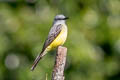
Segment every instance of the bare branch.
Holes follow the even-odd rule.
[[[67,49],[66,47],[59,46],[57,50],[55,63],[52,75],[52,80],[64,80],[64,69],[66,61]]]

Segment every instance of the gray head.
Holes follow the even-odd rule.
[[[65,15],[59,14],[61,15],[56,15],[54,19],[56,21],[64,21],[69,18],[64,16]]]

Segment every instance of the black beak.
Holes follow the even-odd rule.
[[[64,20],[69,19],[69,17],[65,17]]]

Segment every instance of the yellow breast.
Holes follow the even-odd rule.
[[[56,38],[47,48],[50,50],[57,47],[57,46],[62,45],[63,45],[66,40],[67,36],[67,27],[68,26],[64,25],[63,24],[62,29],[60,33]]]

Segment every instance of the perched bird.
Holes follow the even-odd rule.
[[[55,16],[53,24],[48,35],[47,39],[46,39],[41,52],[36,58],[31,69],[33,71],[40,60],[40,58],[41,60],[43,56],[49,51],[61,45],[63,45],[66,40],[67,36],[67,31],[68,33],[67,27],[65,23],[66,19],[68,19],[68,17],[65,17],[65,16],[61,14],[62,15],[57,15]]]

